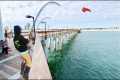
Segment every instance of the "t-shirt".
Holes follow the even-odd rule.
[[[25,38],[21,35],[15,35],[14,39],[14,43],[15,47],[19,52],[23,52],[27,50],[28,50],[27,45],[29,43],[28,39]]]

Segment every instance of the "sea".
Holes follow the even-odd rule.
[[[51,54],[48,59],[49,66],[53,79],[54,80],[104,80],[116,80],[116,79],[120,80],[120,32],[108,32],[102,31],[100,32],[82,32],[78,34],[73,38],[70,40],[65,44],[63,46],[62,50],[57,51],[53,52],[49,52],[49,54]]]

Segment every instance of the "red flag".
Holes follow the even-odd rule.
[[[82,10],[82,12],[85,12],[83,13],[87,12],[91,12],[91,10],[89,8],[85,7],[83,7]]]

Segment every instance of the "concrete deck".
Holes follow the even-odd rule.
[[[52,80],[52,77],[47,63],[47,59],[43,50],[42,45],[40,41],[40,39],[37,33],[36,42],[34,48],[33,54],[32,57],[32,67],[29,74],[29,79],[35,79],[44,80],[42,79],[48,80]]]
[[[39,38],[37,34],[36,41],[36,43],[34,47],[34,50],[32,54],[32,67],[29,74],[29,79],[36,79],[41,80],[46,79],[44,80],[48,79],[46,80],[52,80],[52,78],[47,62],[47,58],[46,60],[45,54],[42,47],[40,40],[40,36]],[[2,60],[0,60],[0,68],[1,66],[0,73],[0,79],[22,79],[20,73],[20,65],[21,67],[20,62],[21,64],[20,54],[15,48],[13,42],[12,38],[11,40],[10,38],[10,46],[12,50],[12,51],[9,56]]]
[[[1,80],[6,79],[14,79],[12,78],[16,79],[20,77],[20,74],[16,74],[19,76],[17,77],[13,76],[17,73],[20,73],[20,62],[21,64],[20,54],[15,48],[13,42],[13,41],[11,38],[9,41],[9,47],[11,48],[11,52],[6,56],[0,57],[1,58],[0,63],[0,79],[3,79]]]

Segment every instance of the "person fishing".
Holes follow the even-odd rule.
[[[14,28],[14,43],[15,47],[21,54],[22,61],[21,66],[21,74],[25,80],[28,80],[29,72],[31,67],[32,61],[31,54],[30,56],[29,50],[29,46],[30,40],[29,40],[25,38],[23,38],[25,37],[21,35],[21,27],[19,25],[15,25]]]

